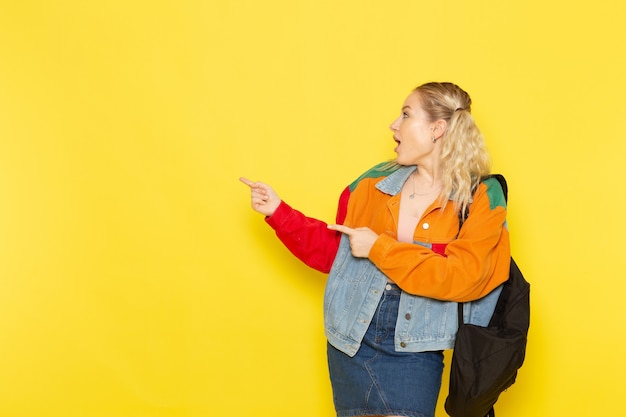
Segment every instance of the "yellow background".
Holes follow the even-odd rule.
[[[626,341],[624,321],[624,189],[626,62],[623,43],[626,8],[621,0],[572,1],[344,1],[326,0],[204,1],[194,0],[28,1],[0,0],[0,415],[9,417],[272,416],[332,416],[333,408],[326,367],[321,304],[325,277],[295,261],[249,205],[249,192],[237,179],[241,175],[271,183],[285,200],[310,215],[332,222],[341,189],[371,165],[395,155],[388,127],[412,87],[430,80],[452,80],[468,90],[474,99],[474,114],[487,139],[496,170],[509,178],[509,220],[514,254],[532,285],[532,320],[527,360],[514,386],[499,400],[497,413],[511,417],[574,415],[625,416],[623,393]]]

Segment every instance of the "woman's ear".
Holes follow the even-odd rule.
[[[433,123],[432,129],[433,135],[437,139],[444,135],[447,129],[447,123],[444,119],[439,119]]]

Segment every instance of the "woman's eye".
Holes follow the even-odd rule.
[[[406,112],[402,112],[402,118],[408,118],[408,114]]]

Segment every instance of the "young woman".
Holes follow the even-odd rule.
[[[489,173],[490,165],[483,138],[470,113],[471,99],[467,93],[453,83],[427,83],[416,88],[404,101],[399,117],[391,124],[397,157],[394,161],[384,162],[367,171],[345,189],[340,198],[336,222],[332,225],[307,217],[284,202],[269,185],[241,178],[250,187],[252,208],[266,217],[266,221],[295,256],[313,268],[329,273],[324,300],[325,330],[328,341],[328,362],[337,416],[404,416],[417,417],[434,416],[443,370],[443,350],[452,348],[458,324],[456,302],[468,302],[465,314],[471,323],[484,326],[490,321],[501,285],[508,278],[510,257],[509,238],[506,222],[506,204],[501,187],[496,179],[480,180]],[[460,220],[467,212],[468,216],[459,231]]]

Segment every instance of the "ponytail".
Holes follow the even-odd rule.
[[[465,110],[456,110],[451,115],[442,145],[441,157],[443,172],[443,189],[444,195],[452,199],[457,208],[464,214],[471,200],[473,190],[477,187],[482,177],[489,174],[491,162],[482,135],[469,111]]]

